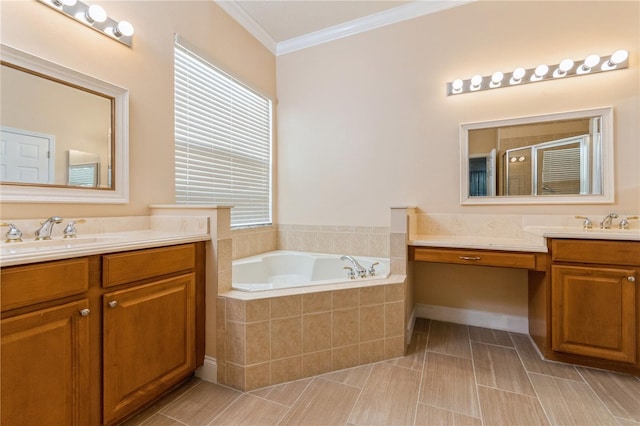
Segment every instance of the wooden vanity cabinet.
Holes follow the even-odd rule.
[[[119,290],[107,292],[103,296],[103,387],[104,423],[109,424],[125,416],[170,388],[192,373],[196,367],[196,252],[194,244],[103,256],[103,286],[109,288],[120,285]],[[132,281],[128,284],[127,277]]]
[[[186,244],[3,268],[0,273],[2,295],[1,346],[1,425],[74,425],[115,424],[128,418],[191,375],[204,362],[204,340],[205,242]]]
[[[640,293],[637,289],[637,282],[640,277],[640,243],[627,241],[553,239],[550,245],[552,259],[551,272],[551,307],[550,312],[551,336],[550,349],[545,355],[553,359],[637,373],[640,362],[639,334],[640,328]]]
[[[89,322],[92,315],[87,297],[89,282],[89,258],[82,258],[6,268],[1,271],[2,300],[1,341],[0,355],[1,359],[1,425],[89,425],[89,404],[87,398],[90,384],[89,365],[90,354],[89,335]]]

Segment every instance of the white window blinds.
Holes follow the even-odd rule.
[[[272,102],[231,77],[180,44],[176,42],[175,51],[175,166],[176,202],[182,204],[232,204],[231,225],[235,227],[271,224],[271,136]]]

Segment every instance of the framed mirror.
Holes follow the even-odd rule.
[[[483,122],[460,124],[460,135],[461,205],[487,204],[577,204],[610,203],[614,202],[613,173],[613,107],[602,108]]]
[[[2,44],[0,48],[2,96],[0,102],[0,202],[91,203],[128,203],[128,90]]]

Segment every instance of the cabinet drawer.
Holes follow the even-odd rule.
[[[640,243],[629,241],[584,240],[560,239],[553,239],[551,249],[553,262],[599,263],[597,264],[640,266]]]
[[[195,267],[195,247],[193,243],[184,245],[143,250],[103,256],[103,287],[108,287],[178,272],[190,270]]]
[[[471,265],[515,268],[535,270],[543,270],[545,267],[544,254],[528,253],[521,253],[475,250],[467,250],[436,248],[410,247],[410,260],[441,263],[467,264]]]
[[[20,266],[8,267],[1,270],[1,307],[3,311],[86,292],[89,284],[89,258],[79,258],[75,259]]]

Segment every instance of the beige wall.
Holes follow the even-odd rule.
[[[639,2],[588,1],[584,2],[480,1],[277,57],[279,110],[278,201],[280,223],[301,224],[381,226],[387,224],[389,206],[414,205],[427,212],[473,213],[586,214],[597,216],[610,211],[639,212],[640,204],[639,83]],[[459,202],[459,156],[458,127],[462,123],[591,108],[614,106],[616,204],[612,206],[461,206]],[[446,82],[475,74],[490,75],[497,70],[508,72],[520,65],[530,69],[543,62],[558,63],[567,56],[579,61],[594,52],[604,56],[622,47],[630,52],[630,67],[625,70],[450,97],[446,97]]]
[[[56,214],[67,217],[148,215],[148,204],[174,203],[174,163],[173,58],[174,32],[183,37],[223,68],[262,93],[275,99],[275,57],[212,1],[91,1],[103,6],[113,18],[130,20],[135,26],[133,48],[129,48],[69,19],[37,1],[1,1],[0,6],[0,42],[128,89],[130,93],[130,203],[125,205],[21,204],[3,203],[1,216],[3,220],[15,218],[42,218]]]
[[[584,2],[480,1],[277,57],[279,110],[278,183],[279,222],[293,224],[384,226],[389,222],[389,206],[412,205],[427,213],[518,214],[585,214],[599,218],[609,211],[636,213],[640,211],[640,143],[639,2],[588,1]],[[612,205],[529,206],[460,206],[458,124],[599,107],[614,106],[616,204]],[[525,271],[417,263],[414,273],[416,303],[490,312],[508,316],[527,318],[527,275]],[[519,66],[532,68],[543,62],[558,63],[567,56],[579,61],[594,52],[605,56],[622,47],[630,52],[629,69],[614,72],[450,97],[446,97],[446,83],[457,78],[469,78],[472,74],[490,75],[497,70],[508,72]]]

